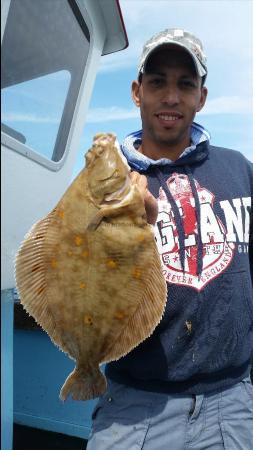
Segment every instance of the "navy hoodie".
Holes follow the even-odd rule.
[[[208,133],[199,125],[194,123],[192,127],[192,144],[174,163],[166,158],[155,162],[137,151],[141,141],[141,131],[129,135],[121,146],[131,168],[147,175],[149,189],[158,200],[159,210],[155,231],[155,235],[164,274],[168,287],[168,297],[165,312],[161,321],[152,335],[127,355],[117,361],[107,364],[105,371],[108,378],[139,389],[158,392],[200,394],[231,386],[249,374],[253,356],[253,265],[252,244],[253,222],[252,218],[253,166],[240,152],[210,145]]]

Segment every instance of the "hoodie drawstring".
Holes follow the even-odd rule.
[[[200,276],[201,273],[203,268],[203,248],[201,234],[201,230],[200,209],[200,203],[199,198],[194,180],[190,167],[187,164],[185,167],[185,171],[188,177],[195,204],[195,209],[197,228],[197,234],[196,238],[197,242],[197,276]]]
[[[173,210],[174,215],[177,229],[178,233],[179,245],[179,250],[180,262],[184,273],[185,269],[185,244],[184,246],[185,235],[184,231],[183,222],[180,214],[179,209],[174,198],[169,189],[165,181],[163,174],[157,166],[155,169],[155,174],[159,181]]]
[[[157,166],[155,169],[155,174],[161,185],[166,195],[168,201],[171,205],[174,214],[176,226],[177,227],[179,243],[179,251],[180,261],[182,268],[183,272],[185,272],[185,235],[183,222],[182,218],[180,214],[179,208],[173,196],[168,187],[163,174]],[[203,267],[203,249],[201,237],[200,210],[200,204],[198,195],[195,183],[193,177],[192,173],[189,166],[185,164],[185,172],[188,177],[191,189],[195,204],[195,210],[197,226],[197,234],[196,238],[197,250],[197,276],[199,277],[202,271]]]

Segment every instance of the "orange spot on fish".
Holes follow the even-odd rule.
[[[125,316],[126,315],[122,312],[121,311],[117,311],[114,315],[115,318],[119,320],[122,320]]]
[[[142,273],[140,269],[136,268],[135,267],[132,273],[133,277],[137,279],[141,278],[141,273]]]
[[[58,216],[62,219],[63,219],[65,214],[63,210],[59,210],[57,213]]]
[[[89,326],[93,325],[93,320],[91,316],[89,315],[84,315],[84,323],[87,325],[91,325]]]
[[[109,268],[112,269],[116,268],[118,264],[117,263],[115,260],[111,259],[107,260],[107,263],[106,263]]]
[[[79,286],[82,290],[83,289],[86,287],[86,284],[82,282],[81,282]]]
[[[54,258],[51,260],[51,266],[52,268],[56,268],[58,264],[57,260]]]
[[[81,254],[82,257],[87,258],[89,255],[89,251],[88,250],[84,250]]]
[[[79,246],[83,243],[83,238],[79,236],[76,236],[75,239],[75,243],[78,247]]]

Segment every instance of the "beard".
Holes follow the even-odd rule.
[[[186,147],[190,142],[190,131],[191,127],[190,126],[179,129],[170,129],[170,128],[162,130],[158,130],[151,125],[145,129],[146,132],[149,137],[150,141],[159,146],[173,147],[174,146],[185,143]]]

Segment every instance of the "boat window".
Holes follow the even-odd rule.
[[[9,12],[2,47],[2,118],[1,129],[9,138],[12,148],[38,161],[37,155],[43,156],[42,162],[45,166],[45,161],[50,160],[57,162],[62,159],[66,144],[89,51],[90,39],[89,31],[80,13],[74,0],[44,0],[39,2],[32,0],[11,0]],[[28,147],[31,151],[25,151]]]

